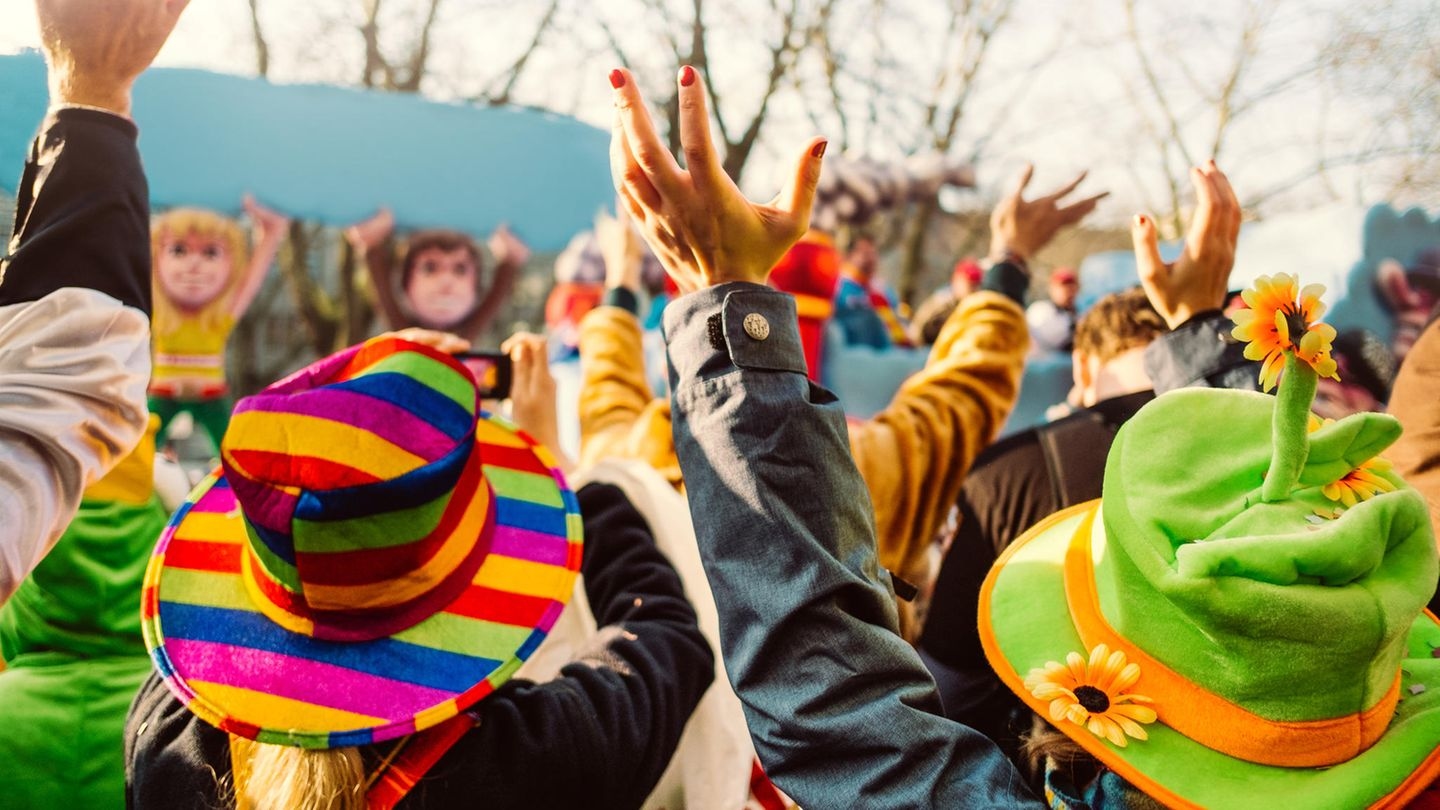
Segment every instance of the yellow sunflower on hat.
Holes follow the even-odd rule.
[[[1055,722],[1068,721],[1080,726],[1120,747],[1127,746],[1127,736],[1142,740],[1149,739],[1142,725],[1157,720],[1157,711],[1144,704],[1153,702],[1146,696],[1126,692],[1140,679],[1140,666],[1129,662],[1121,650],[1112,651],[1103,643],[1091,649],[1088,661],[1078,652],[1069,652],[1065,663],[1053,661],[1031,671],[1025,680],[1025,686],[1037,700],[1050,701],[1049,716]]]
[[[1297,277],[1286,274],[1257,277],[1254,288],[1242,291],[1242,297],[1249,308],[1234,313],[1235,329],[1231,332],[1236,339],[1246,343],[1245,358],[1263,362],[1259,378],[1265,391],[1274,389],[1284,365],[1287,350],[1311,367],[1318,376],[1337,379],[1337,364],[1330,354],[1337,330],[1319,320],[1326,308],[1319,298],[1325,291],[1324,285],[1312,284],[1299,289]]]

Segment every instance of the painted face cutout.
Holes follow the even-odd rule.
[[[475,308],[477,268],[471,253],[463,248],[447,251],[437,248],[426,248],[417,256],[404,291],[421,326],[432,328],[447,328],[459,322]]]
[[[219,297],[228,286],[233,268],[233,258],[223,240],[213,237],[192,234],[179,237],[167,235],[162,239],[159,252],[155,259],[155,270],[162,292],[179,308],[193,311],[201,309]]]

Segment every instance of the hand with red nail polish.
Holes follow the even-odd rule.
[[[1242,218],[1242,208],[1226,177],[1210,159],[1204,166],[1192,168],[1191,178],[1197,192],[1197,204],[1181,255],[1174,263],[1165,263],[1159,254],[1157,226],[1152,216],[1137,215],[1132,222],[1132,236],[1140,281],[1151,303],[1172,329],[1182,325],[1198,313],[1223,307]]]
[[[727,174],[712,142],[705,86],[694,67],[684,65],[678,76],[680,140],[686,167],[682,168],[658,135],[638,87],[629,72],[618,68],[609,75],[617,106],[611,146],[612,177],[621,204],[683,293],[732,281],[763,283],[777,260],[807,231],[826,142],[816,138],[807,143],[782,192],[766,205],[748,201]]]

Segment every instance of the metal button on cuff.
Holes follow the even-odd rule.
[[[770,331],[770,327],[768,322],[764,316],[753,312],[744,316],[743,323],[743,328],[747,335],[753,339],[759,341],[764,341],[769,337]]]

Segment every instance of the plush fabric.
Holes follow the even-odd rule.
[[[421,731],[458,714],[508,679],[537,646],[564,607],[580,564],[581,534],[575,498],[547,452],[502,419],[479,412],[473,379],[454,359],[406,341],[381,338],[332,356],[240,402],[222,447],[223,471],[199,485],[163,534],[146,575],[141,624],[157,668],[190,711],[226,731],[267,742],[320,747],[366,744]]]
[[[140,633],[139,610],[141,584],[147,558],[167,518],[153,491],[154,419],[150,435],[105,478],[88,488],[76,516],[56,545],[0,609],[0,655],[6,666],[0,673],[0,703],[5,721],[0,724],[0,794],[7,806],[113,808],[123,807],[122,732],[130,700],[151,668]]]
[[[1362,806],[1411,798],[1440,772],[1440,634],[1436,618],[1421,612],[1437,577],[1436,544],[1422,497],[1381,467],[1372,471],[1394,489],[1340,509],[1324,489],[1386,448],[1400,432],[1391,417],[1364,413],[1309,430],[1307,388],[1287,400],[1284,379],[1280,398],[1242,391],[1184,390],[1157,397],[1119,431],[1107,462],[1102,505],[1072,508],[1033,529],[996,565],[981,594],[980,625],[987,653],[1003,681],[1035,710],[1048,716],[1051,700],[1038,700],[1022,680],[1035,669],[1106,643],[1140,668],[1128,692],[1151,698],[1160,719],[1123,748],[1064,718],[1055,724],[1123,777],[1170,805],[1218,806],[1233,802],[1240,783],[1253,806]],[[1266,484],[1285,495],[1266,501]]]

